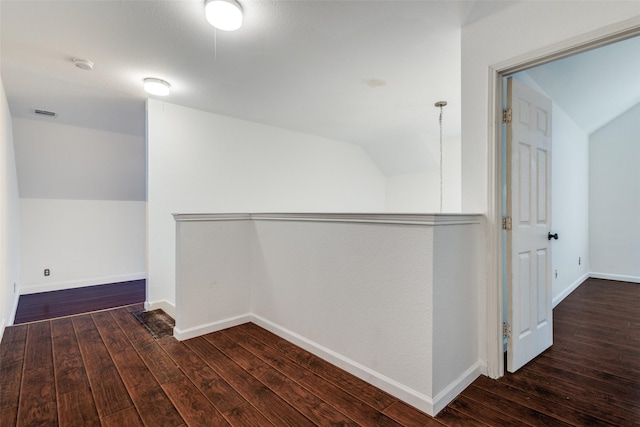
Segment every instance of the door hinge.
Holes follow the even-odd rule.
[[[503,109],[502,114],[502,123],[511,123],[512,121],[512,109],[508,108],[509,109]]]
[[[503,337],[510,338],[511,336],[511,328],[509,324],[505,322],[503,324]]]
[[[506,216],[502,218],[502,229],[507,231],[511,231],[512,229],[512,219],[510,216]]]

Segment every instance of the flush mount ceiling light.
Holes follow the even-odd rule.
[[[165,96],[169,95],[170,91],[170,84],[163,80],[156,78],[144,78],[144,88],[147,93],[158,96]]]
[[[205,0],[205,15],[208,22],[213,26],[218,29],[226,31],[233,31],[239,29],[243,22],[243,14],[241,5],[235,0]]]

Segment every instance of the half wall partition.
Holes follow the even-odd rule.
[[[177,223],[176,270],[176,324],[174,335],[181,340],[251,321],[292,342],[432,415],[443,408],[484,370],[483,351],[479,338],[483,322],[480,318],[484,269],[483,216],[472,214],[174,214]]]

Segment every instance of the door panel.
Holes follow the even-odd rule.
[[[507,83],[508,107],[512,109],[512,122],[507,125],[507,215],[512,218],[513,229],[507,232],[507,315],[512,332],[507,342],[507,371],[514,372],[553,344],[552,332],[551,269],[550,244],[547,235],[551,228],[551,101],[517,80],[510,78]]]

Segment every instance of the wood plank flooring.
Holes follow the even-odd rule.
[[[368,426],[640,426],[640,284],[590,279],[555,309],[555,345],[518,372],[494,381],[482,376],[434,419],[380,390],[251,323],[182,342],[171,337],[154,340],[130,313],[142,309],[139,305],[6,328],[0,348],[0,426],[60,425],[65,426],[311,426],[319,425]]]
[[[131,281],[92,286],[24,295],[20,296],[14,324],[19,324],[55,318],[141,303],[145,302],[146,292],[146,283],[144,279]]]

